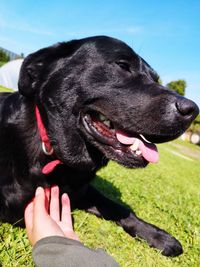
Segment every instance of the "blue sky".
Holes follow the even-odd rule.
[[[118,38],[126,42],[138,53],[159,73],[164,84],[173,80],[180,79],[185,79],[188,85],[186,92],[186,96],[196,101],[200,107],[200,0],[183,0],[153,1],[137,0],[60,0],[54,1],[48,0],[0,0],[0,46],[10,50],[14,52],[27,54],[54,43],[94,35],[106,35]]]

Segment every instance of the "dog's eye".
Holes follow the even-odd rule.
[[[115,63],[122,69],[126,71],[130,72],[130,67],[129,63],[128,63],[124,61],[119,61]]]

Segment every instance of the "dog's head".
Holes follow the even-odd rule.
[[[68,165],[83,168],[92,168],[101,163],[103,155],[128,167],[143,167],[149,162],[156,162],[158,158],[158,153],[154,144],[175,139],[183,133],[197,115],[199,111],[195,103],[181,96],[159,84],[157,73],[139,56],[126,44],[118,40],[103,36],[98,36],[59,44],[41,50],[28,56],[25,60],[21,70],[19,82],[19,92],[28,98],[33,98],[40,111],[50,139],[58,158]]]

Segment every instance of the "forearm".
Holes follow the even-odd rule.
[[[36,267],[57,267],[55,266],[64,267],[101,267],[105,266],[112,267],[120,267],[114,260],[114,259],[107,254],[101,249],[95,250],[90,249],[84,246],[81,242],[63,237],[53,236],[54,237],[49,237],[42,239],[36,243],[33,249],[33,259]]]

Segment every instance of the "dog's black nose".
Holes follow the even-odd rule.
[[[192,101],[188,99],[183,97],[179,97],[176,102],[176,107],[180,115],[184,116],[186,118],[194,119],[199,113],[199,109],[197,105]]]

